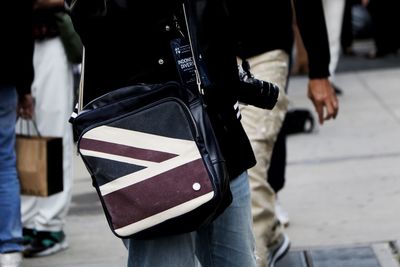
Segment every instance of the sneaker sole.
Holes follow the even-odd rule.
[[[48,256],[64,250],[68,248],[69,245],[68,244],[66,240],[64,240],[60,243],[55,244],[53,247],[52,247],[41,252],[29,255],[29,257],[37,257]]]
[[[290,246],[290,241],[287,235],[285,233],[284,235],[284,241],[283,243],[272,257],[268,266],[270,267],[274,267],[276,262],[280,260],[280,259],[286,255],[289,250]]]

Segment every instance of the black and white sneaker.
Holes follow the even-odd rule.
[[[23,251],[25,257],[36,257],[47,256],[58,252],[64,250],[68,248],[68,244],[66,240],[65,235],[63,231],[54,232],[46,231],[36,231],[33,241],[29,245],[25,246],[24,253]]]
[[[277,261],[278,261],[283,257],[286,255],[289,250],[290,246],[290,240],[288,236],[284,233],[281,233],[283,234],[279,237],[279,241],[275,244],[269,247],[268,248],[269,256],[268,254],[267,261],[268,267],[274,267]]]

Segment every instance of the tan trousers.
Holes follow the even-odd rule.
[[[267,182],[267,171],[269,167],[272,152],[275,141],[282,125],[283,120],[288,107],[288,99],[284,91],[286,84],[288,72],[288,54],[282,50],[274,50],[248,59],[252,72],[256,78],[274,83],[278,85],[280,89],[280,93],[278,101],[274,109],[270,111],[254,107],[249,105],[241,105],[242,123],[250,141],[258,163],[248,171],[250,181],[252,200],[252,210],[254,226],[254,233],[256,241],[258,261],[258,266],[266,266],[266,260],[268,251],[267,247],[275,242],[282,232],[282,227],[278,222],[275,212],[275,194],[273,190]]]

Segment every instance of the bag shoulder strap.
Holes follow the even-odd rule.
[[[199,72],[199,70],[195,56],[193,48],[193,45],[189,23],[186,11],[185,5],[186,4],[182,3],[183,13],[187,30],[188,39],[192,55],[194,67],[195,68],[196,82],[198,89],[201,95],[204,95],[204,91],[201,85],[201,80]]]
[[[78,108],[77,112],[79,115],[79,113],[83,108],[83,104],[84,86],[84,82],[85,64],[85,49],[83,46],[82,57],[81,74],[79,85],[79,91],[78,104]]]

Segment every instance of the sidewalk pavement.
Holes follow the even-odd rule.
[[[311,134],[305,134],[289,136],[287,145],[288,155],[286,186],[279,195],[280,202],[290,215],[290,227],[286,230],[292,241],[292,250],[298,251],[308,265],[292,265],[284,261],[277,267],[304,266],[327,267],[333,266],[394,267],[399,266],[395,259],[400,237],[400,79],[400,63],[398,68],[350,72],[337,74],[334,82],[345,91],[340,98],[340,113],[336,120],[327,122]],[[313,109],[305,94],[308,79],[302,78],[291,79],[289,93],[295,107],[305,107]]]
[[[291,252],[279,263],[277,267],[329,267],[333,266],[342,267],[399,267],[396,252],[400,236],[400,64],[398,68],[347,72],[338,74],[335,83],[345,90],[340,99],[340,113],[337,119],[326,123],[311,134],[291,135],[288,140],[287,184],[279,196],[282,205],[289,213],[291,221],[287,232],[292,242]],[[112,235],[109,229],[89,177],[80,160],[76,158],[74,191],[71,208],[67,219],[66,228],[69,249],[52,256],[35,259],[25,259],[22,267],[117,267],[126,266],[127,253],[121,241]],[[289,93],[292,100],[292,107],[307,107],[311,109],[311,104],[306,97],[307,80],[303,77],[293,77],[290,82]]]

